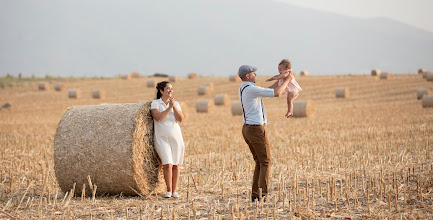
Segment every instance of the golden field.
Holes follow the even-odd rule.
[[[216,94],[227,93],[233,101],[238,101],[238,89],[241,82],[230,82],[227,78],[199,77],[194,79],[180,78],[173,84],[175,100],[188,104],[187,119],[180,124],[186,145],[185,162],[181,172],[180,189],[181,199],[163,199],[161,194],[153,194],[147,197],[126,197],[122,195],[83,198],[79,196],[69,198],[59,189],[54,172],[53,141],[57,125],[64,111],[70,106],[106,103],[131,103],[155,99],[156,89],[146,87],[148,77],[125,80],[118,78],[96,79],[65,79],[51,80],[49,90],[38,91],[38,81],[10,79],[0,91],[0,105],[10,102],[11,108],[0,110],[0,219],[203,219],[318,219],[322,218],[341,219],[349,218],[358,219],[433,219],[433,108],[423,108],[416,96],[417,88],[433,88],[433,83],[425,80],[419,74],[392,74],[387,81],[367,75],[321,76],[296,77],[303,90],[296,100],[312,100],[315,105],[315,115],[307,118],[285,118],[286,108],[285,97],[264,99],[268,118],[267,129],[272,151],[271,191],[266,202],[261,204],[251,204],[249,197],[254,164],[251,154],[241,135],[242,117],[231,115],[231,105],[215,106],[211,113],[195,113],[195,102],[200,99],[213,99]],[[214,82],[215,89],[211,94],[202,96],[197,95],[198,86],[206,82]],[[350,98],[335,98],[335,90],[338,86],[350,89]],[[106,90],[106,98],[101,100],[92,98],[93,88]],[[68,88],[80,88],[82,95],[77,99],[69,99]],[[62,82],[66,85],[63,91],[54,91],[55,82]],[[257,77],[258,85],[265,86],[265,77]],[[155,78],[160,82],[168,78]]]

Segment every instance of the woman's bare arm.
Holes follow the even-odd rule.
[[[163,112],[159,112],[159,109],[151,109],[151,114],[153,118],[157,121],[161,121],[162,120],[167,116],[170,111],[171,111],[172,107],[168,106],[170,107],[168,108],[164,111]]]

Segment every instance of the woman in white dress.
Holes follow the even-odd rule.
[[[156,87],[157,91],[157,99],[151,103],[151,113],[154,120],[154,143],[155,149],[163,164],[163,173],[167,188],[167,193],[163,196],[166,198],[178,198],[180,194],[176,191],[180,172],[179,166],[183,164],[184,150],[185,148],[179,123],[183,120],[184,116],[180,107],[179,103],[174,100],[173,96],[173,87],[168,81],[158,82]]]

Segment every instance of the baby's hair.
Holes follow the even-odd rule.
[[[284,59],[278,64],[281,65],[286,69],[291,69],[291,64],[289,60],[288,59]]]

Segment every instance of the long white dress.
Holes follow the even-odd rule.
[[[168,164],[179,165],[183,164],[184,151],[185,147],[181,131],[179,124],[175,119],[174,110],[172,109],[165,118],[160,121],[156,121],[154,118],[154,143],[155,149],[161,160],[163,165]],[[169,107],[160,99],[158,99],[151,102],[151,109],[158,109],[160,113],[164,111]],[[181,111],[179,103],[175,101],[175,106]]]

